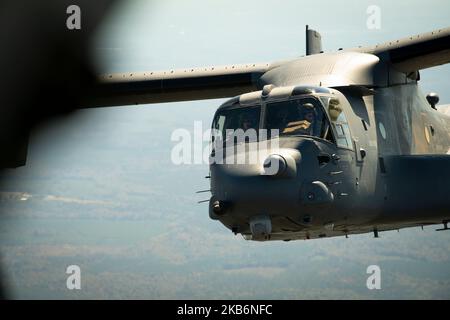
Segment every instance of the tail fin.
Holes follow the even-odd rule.
[[[310,29],[309,28],[307,24],[306,27],[306,55],[310,55],[315,54],[322,53],[322,49],[321,36],[317,31]]]

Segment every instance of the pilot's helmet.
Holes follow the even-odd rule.
[[[310,121],[308,122],[312,122],[314,119],[316,114],[315,113],[315,109],[313,104],[309,103],[305,103],[304,105],[303,103],[303,115],[304,119]]]
[[[307,110],[312,110],[314,109],[314,105],[311,103],[304,103],[303,106],[304,109]]]

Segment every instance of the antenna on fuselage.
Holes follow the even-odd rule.
[[[312,29],[311,28],[310,30],[308,25],[306,25],[306,55],[309,55],[323,53],[322,48],[321,36],[320,33]]]

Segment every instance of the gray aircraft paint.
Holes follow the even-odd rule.
[[[321,53],[320,35],[313,30],[307,30],[307,56],[279,62],[165,71],[107,75],[101,77],[98,88],[82,107],[91,107],[203,99],[238,96],[221,105],[220,110],[233,104],[248,105],[250,100],[264,105],[278,94],[277,99],[295,99],[291,94],[299,88],[311,88],[311,97],[337,97],[349,123],[351,144],[350,148],[341,148],[332,143],[310,137],[280,137],[280,148],[272,151],[288,159],[290,173],[284,176],[265,176],[261,174],[262,163],[237,165],[211,164],[211,184],[210,217],[220,221],[234,232],[243,234],[246,239],[261,240],[282,240],[307,239],[395,229],[430,224],[445,223],[449,220],[450,197],[446,194],[450,177],[450,116],[445,114],[448,108],[435,110],[427,102],[417,83],[420,78],[419,70],[450,62],[450,27],[428,33],[373,46]],[[266,98],[261,95],[263,88],[273,88]],[[324,155],[328,162],[319,164],[318,157]]]

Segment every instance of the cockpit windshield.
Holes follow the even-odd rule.
[[[278,136],[312,136],[333,141],[330,126],[323,107],[320,101],[313,97],[305,97],[301,98],[276,102],[269,102],[261,107],[260,105],[244,107],[239,107],[219,110],[215,117],[213,124],[213,129],[222,136],[223,141],[229,140],[234,131],[238,130],[247,133],[253,132],[253,139],[245,139],[245,141],[253,141],[259,138],[259,134],[260,130],[267,129],[267,135],[260,135],[268,138]]]
[[[217,132],[221,134],[223,141],[227,141],[231,135],[233,135],[235,131],[240,129],[244,132],[253,131],[255,135],[255,139],[260,126],[261,106],[253,106],[252,107],[240,108],[235,108],[223,110],[219,112],[216,116],[213,124],[213,128]]]

